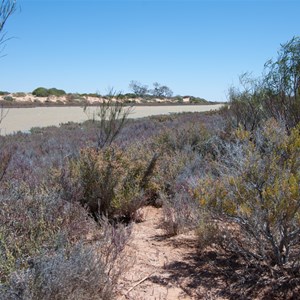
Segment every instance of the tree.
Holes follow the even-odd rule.
[[[137,96],[142,97],[146,95],[149,92],[148,87],[147,85],[144,85],[137,81],[131,81],[129,85],[129,89]]]
[[[257,79],[252,79],[248,73],[245,73],[240,76],[240,83],[243,89],[242,90],[232,87],[230,88],[228,93],[230,109],[223,109],[222,113],[227,121],[230,128],[237,128],[241,125],[244,130],[252,131],[256,129],[265,118],[265,115],[262,106],[262,101],[264,97],[265,92],[262,86],[261,80]]]
[[[229,92],[229,103],[230,109],[224,110],[226,116],[233,126],[238,126],[242,125],[244,129],[252,131],[260,125],[261,121],[274,117],[277,121],[284,123],[288,130],[296,126],[300,121],[300,37],[293,37],[291,40],[281,46],[276,61],[269,60],[265,65],[264,73],[261,79],[252,79],[247,72],[239,79],[244,90],[240,90],[232,88]]]
[[[289,41],[282,45],[278,53],[277,61],[269,60],[265,65],[265,69],[266,75],[264,79],[264,87],[268,92],[267,96],[264,100],[264,108],[269,116],[285,122],[287,128],[290,129],[300,122],[300,37],[294,37]]]
[[[172,97],[173,93],[171,89],[169,87],[162,85],[157,82],[153,83],[153,85],[154,88],[151,91],[153,95],[153,96],[158,97]]]
[[[5,24],[10,16],[15,12],[16,8],[16,0],[1,0],[0,5],[0,33],[2,32]],[[0,46],[2,46],[7,40],[5,34],[1,34],[3,35],[0,35]],[[1,50],[0,48],[0,53],[3,49],[3,46]]]

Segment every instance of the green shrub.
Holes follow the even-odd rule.
[[[57,96],[57,97],[61,96],[66,95],[66,92],[63,90],[58,89],[54,88],[50,88],[52,89],[48,89],[49,96],[50,95]]]
[[[197,104],[208,104],[208,101],[206,99],[198,97],[195,97],[191,96],[190,99],[190,103]]]
[[[90,211],[96,218],[101,215],[105,215],[111,218],[124,218],[127,220],[134,219],[136,211],[146,202],[145,194],[148,182],[154,170],[156,160],[154,157],[150,162],[146,159],[134,157],[132,153],[135,150],[127,151],[123,151],[117,148],[109,147],[101,150],[89,149],[82,149],[79,158],[69,161],[68,171],[63,174],[65,177],[61,178],[66,198],[72,199],[78,201]]]
[[[43,87],[40,87],[36,89],[31,93],[34,95],[38,97],[48,97],[49,95],[49,93],[47,89]]]
[[[4,96],[3,100],[4,99],[6,101],[12,102],[15,101],[15,100],[16,99],[11,96]]]
[[[60,96],[66,95],[66,92],[64,90],[60,90],[55,88],[47,89],[43,87],[40,87],[36,89],[31,93],[34,95],[38,97],[42,97],[55,96],[59,97]]]
[[[0,91],[0,96],[4,96],[9,94],[9,92],[4,91]]]
[[[253,79],[246,73],[241,76],[240,80],[243,90],[241,91],[231,88],[229,92],[229,101],[230,109],[222,111],[230,124],[236,128],[241,125],[246,130],[254,131],[263,121],[269,118],[273,118],[280,122],[284,122],[286,127],[290,129],[295,126],[300,122],[300,91],[299,87],[300,79],[300,37],[294,37],[285,44],[282,44],[276,61],[270,60],[265,63],[264,76],[260,79]]]

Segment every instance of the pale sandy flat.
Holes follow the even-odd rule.
[[[21,131],[25,132],[34,127],[58,126],[63,123],[66,123],[71,121],[76,122],[82,122],[87,120],[88,116],[83,112],[83,108],[79,107],[37,107],[33,108],[13,108],[9,109],[8,113],[0,125],[2,135],[10,134],[14,132]],[[168,106],[140,106],[134,107],[132,112],[129,117],[132,118],[140,118],[155,115],[183,112],[201,112],[213,110],[220,108],[223,104],[218,104],[216,105],[182,105],[174,106],[176,105]],[[95,111],[96,107],[90,107],[90,116]]]

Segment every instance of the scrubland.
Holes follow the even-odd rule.
[[[134,120],[127,120],[129,111],[123,106],[100,105],[95,118],[82,124],[68,123],[60,127],[36,128],[29,134],[18,133],[0,138],[0,283],[0,299],[113,299],[120,296],[119,279],[135,265],[124,249],[130,241],[133,224],[144,221],[140,211],[146,206],[159,207],[162,217],[158,225],[164,233],[164,242],[181,234],[193,232],[196,249],[193,258],[193,268],[182,268],[181,276],[191,277],[193,285],[186,287],[186,299],[299,299],[300,225],[300,109],[299,69],[290,66],[299,66],[299,39],[295,38],[283,45],[277,61],[268,65],[267,75],[261,82],[244,78],[245,90],[231,89],[229,105],[216,112],[175,114]],[[223,287],[210,296],[209,290],[218,285]],[[169,265],[165,267],[174,272],[179,265]],[[181,260],[181,267],[188,263]],[[131,298],[128,292],[124,297]]]

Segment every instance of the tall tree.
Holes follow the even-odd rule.
[[[265,89],[269,92],[265,102],[265,108],[270,116],[283,120],[288,128],[291,128],[300,122],[300,37],[294,37],[289,41],[282,45],[278,53],[278,57],[276,61],[270,60],[265,64],[266,73],[265,82]]]

